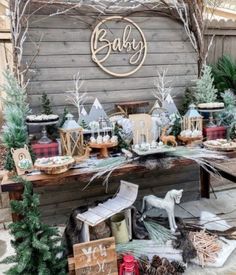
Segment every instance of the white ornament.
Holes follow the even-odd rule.
[[[118,141],[118,137],[115,135],[111,137],[111,142],[113,143],[117,143]]]
[[[97,138],[97,142],[98,144],[102,144],[103,142],[103,137],[100,135],[98,135]]]
[[[142,151],[146,151],[149,150],[150,144],[148,144],[144,142],[142,144],[141,142],[140,148]]]
[[[185,130],[184,135],[184,137],[192,137],[192,131],[188,129],[189,130]]]
[[[90,142],[94,144],[95,143],[97,142],[95,138],[92,136],[90,138]]]
[[[105,143],[109,142],[110,138],[110,136],[109,135],[105,135],[103,138],[103,142]]]
[[[140,148],[139,144],[135,144],[134,147],[134,149],[138,149],[136,150],[140,149]]]
[[[202,136],[202,132],[196,129],[192,132],[192,137],[198,137]]]
[[[146,217],[146,212],[152,208],[156,208],[165,209],[167,213],[169,221],[170,228],[172,233],[175,233],[177,226],[175,221],[174,210],[175,203],[179,204],[182,197],[183,189],[179,190],[177,190],[173,189],[173,190],[167,192],[167,193],[164,199],[153,196],[155,195],[144,196],[143,201],[142,208],[141,212],[143,213],[142,215],[142,219]]]
[[[151,148],[156,148],[157,147],[157,143],[154,139],[151,143]]]

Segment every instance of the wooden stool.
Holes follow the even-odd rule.
[[[116,103],[115,105],[116,109],[117,109],[122,112],[126,114],[128,116],[130,114],[132,114],[137,113],[137,109],[141,107],[145,107],[149,106],[149,102],[147,101],[135,101],[131,102],[126,102]]]

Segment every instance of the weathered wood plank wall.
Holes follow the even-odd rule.
[[[24,61],[29,63],[33,59],[30,83],[28,87],[28,91],[30,102],[34,109],[38,110],[41,93],[46,92],[49,96],[56,112],[60,114],[67,103],[66,100],[65,92],[73,88],[73,75],[79,71],[85,81],[82,89],[88,92],[89,97],[88,104],[92,102],[94,97],[98,97],[108,111],[113,109],[115,102],[135,100],[144,100],[155,101],[152,93],[154,86],[154,79],[156,75],[156,69],[168,68],[168,80],[172,80],[173,90],[177,103],[180,103],[185,87],[193,84],[192,80],[196,78],[197,72],[196,55],[186,36],[182,25],[177,23],[166,17],[152,17],[149,15],[142,14],[131,18],[137,23],[144,33],[147,41],[147,57],[141,69],[131,76],[123,78],[116,78],[109,75],[104,72],[92,61],[90,51],[90,39],[93,28],[88,28],[88,24],[94,23],[92,17],[87,18],[76,16],[59,16],[49,17],[45,15],[41,15],[33,16],[30,22],[29,37],[24,46]],[[110,67],[119,66],[121,58],[126,59],[126,55],[114,54],[109,65]],[[37,57],[33,58],[37,51],[37,46],[35,46],[40,40]],[[114,23],[114,30],[119,27]],[[72,106],[70,110],[74,110]]]
[[[210,23],[208,30],[206,32],[206,40],[209,42],[213,34],[214,38],[211,49],[210,49],[208,57],[208,62],[209,64],[213,64],[217,62],[218,58],[225,54],[230,56],[236,60],[236,53],[235,49],[236,41],[236,21],[228,20],[229,21],[221,20],[219,21],[215,20]]]

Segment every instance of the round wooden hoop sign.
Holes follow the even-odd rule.
[[[145,37],[142,31],[137,24],[132,21],[131,19],[120,16],[113,16],[107,18],[103,20],[97,25],[93,31],[91,38],[91,47],[92,59],[102,70],[111,75],[118,77],[125,77],[130,75],[138,71],[144,62],[147,52],[147,45]],[[109,58],[112,53],[124,53],[130,56],[128,62],[131,66],[132,70],[124,73],[120,73],[109,70],[104,63]],[[125,26],[121,37],[115,37],[113,41],[109,41],[108,32],[111,32],[111,30],[102,28],[103,23],[106,27],[111,21],[119,21],[128,23]],[[134,28],[141,38],[138,40],[132,35],[132,31]],[[112,30],[112,34],[113,32],[116,30]]]

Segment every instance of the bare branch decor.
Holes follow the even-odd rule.
[[[171,81],[167,81],[166,79],[167,69],[165,69],[161,72],[157,71],[157,77],[154,82],[155,90],[153,93],[154,96],[157,100],[158,104],[162,107],[163,103],[168,95],[170,94],[172,89],[169,85]]]
[[[84,103],[87,99],[87,94],[86,92],[82,93],[81,91],[81,87],[82,87],[84,82],[85,81],[81,80],[80,73],[79,71],[75,76],[74,74],[74,82],[75,86],[74,90],[65,92],[68,94],[66,99],[70,104],[74,105],[77,109],[78,115],[78,120],[81,113],[82,108]]]

